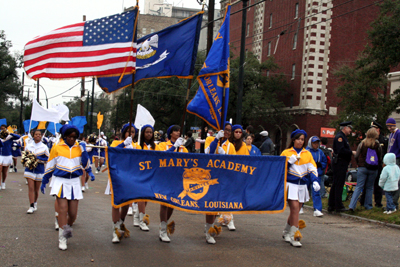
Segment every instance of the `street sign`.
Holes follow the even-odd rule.
[[[201,128],[197,127],[190,127],[191,130],[199,130]]]

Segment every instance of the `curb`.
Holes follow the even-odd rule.
[[[363,221],[371,223],[380,224],[389,227],[394,228],[400,230],[400,225],[388,223],[380,221],[369,219],[366,218],[353,215],[351,215],[343,213],[330,213],[325,209],[322,211],[330,215],[338,215],[342,217]],[[308,209],[314,210],[312,206],[305,205],[302,207],[306,207]]]

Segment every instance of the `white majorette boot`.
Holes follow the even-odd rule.
[[[124,236],[124,232],[123,232],[120,227],[122,222],[120,219],[119,221],[113,224],[113,233],[112,242],[115,243],[119,243],[120,241]]]
[[[232,215],[231,213],[231,219],[229,223],[227,225],[227,229],[228,227],[229,231],[235,231],[236,229],[234,223],[233,213]]]
[[[149,229],[147,225],[149,224],[149,216],[143,213],[140,213],[139,216],[140,219],[139,226],[142,231],[149,231]]]
[[[159,237],[160,241],[169,243],[170,241],[170,239],[167,232],[167,222],[163,221],[160,224],[159,233]]]
[[[140,223],[139,211],[138,211],[134,213],[133,224],[134,227],[139,227]]]
[[[37,202],[34,202],[34,211],[37,211]]]
[[[129,207],[127,214],[128,216],[132,216],[133,215],[133,211],[132,207]]]
[[[206,242],[209,244],[215,244],[216,242],[214,238],[217,234],[216,230],[215,229],[213,224],[206,223],[205,226],[205,230]]]
[[[59,229],[59,249],[62,250],[66,250],[67,248],[67,239],[64,235],[63,229],[61,229],[63,228]]]
[[[283,231],[283,235],[282,238],[283,238],[285,242],[291,242],[290,235],[290,229],[291,227],[287,222],[286,225]]]
[[[298,230],[298,228],[294,226],[291,226],[290,231],[290,244],[295,247],[300,247],[303,245],[299,242],[301,241],[296,237],[295,239],[295,234]]]

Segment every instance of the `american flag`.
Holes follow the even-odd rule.
[[[125,68],[125,73],[131,73],[135,70],[136,62],[136,35],[133,39],[133,33],[135,21],[137,14],[137,9],[123,13],[62,27],[37,37],[25,45],[24,58],[24,69],[29,77],[35,79],[46,77],[52,79],[60,79],[93,76],[110,76],[122,74]]]

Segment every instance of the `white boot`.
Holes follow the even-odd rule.
[[[128,216],[132,216],[133,215],[133,211],[132,207],[129,207],[127,214]]]
[[[232,215],[231,213],[232,218],[228,224],[227,225],[227,229],[228,227],[229,231],[235,231],[236,229],[234,223],[233,213]]]
[[[160,241],[169,243],[170,241],[170,239],[167,232],[167,222],[164,222],[164,221],[160,223],[159,235]]]
[[[62,250],[66,250],[67,248],[67,240],[65,236],[64,238],[64,234],[63,229],[59,229],[59,249]]]
[[[112,241],[114,243],[119,243],[122,238],[123,238],[124,234],[123,230],[122,232],[120,227],[122,222],[120,219],[119,221],[113,224],[113,228]]]
[[[300,241],[294,239],[294,236],[297,230],[299,229],[294,226],[291,226],[290,231],[290,242],[292,246],[296,247],[300,247],[303,245],[300,242]]]
[[[59,230],[58,217],[57,215],[55,218],[55,230],[58,231]]]
[[[210,230],[211,227],[213,231],[210,231],[210,232],[214,232],[215,233],[215,232],[214,227],[214,225],[212,224],[206,223],[205,226],[205,230],[206,242],[209,244],[215,244],[216,242],[214,238],[215,235],[214,233],[214,236],[212,236],[212,234],[209,233],[209,229]]]
[[[135,212],[134,215],[133,222],[133,226],[138,227],[139,227],[140,223],[140,221],[139,212]]]
[[[37,211],[37,202],[34,202],[34,211]]]
[[[142,231],[149,231],[149,229],[147,225],[143,220],[144,216],[146,215],[142,213],[139,214],[140,219],[139,226]]]
[[[285,242],[289,242],[291,241],[290,236],[290,229],[291,227],[287,222],[286,225],[283,231],[283,236],[282,236],[285,241]]]

